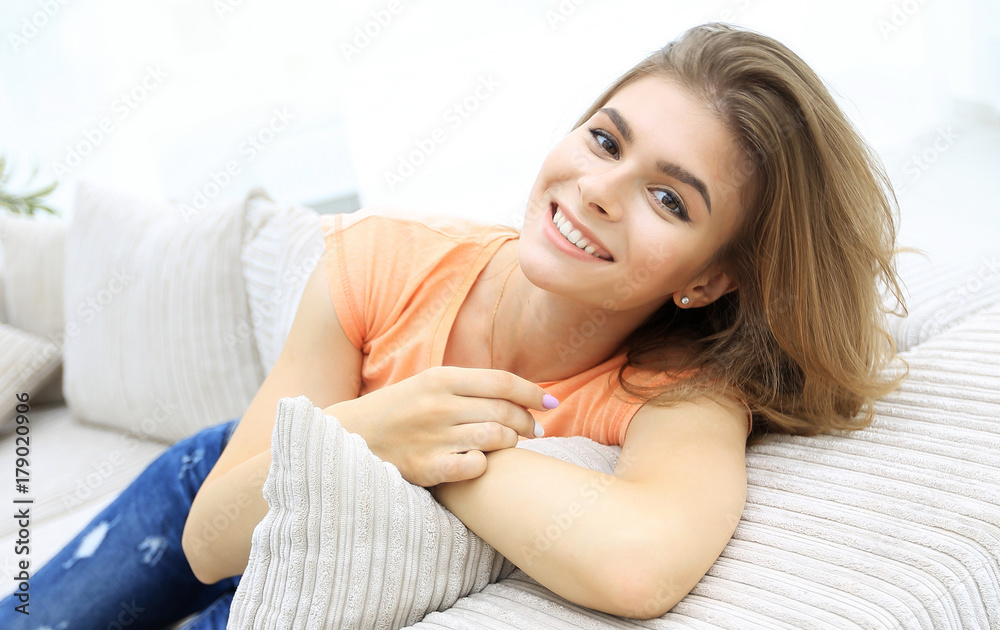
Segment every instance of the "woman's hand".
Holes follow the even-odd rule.
[[[325,414],[336,417],[344,428],[363,437],[374,454],[396,466],[405,479],[416,485],[433,486],[441,483],[471,479],[484,474],[487,462],[484,452],[514,447],[519,436],[530,437],[540,436],[542,432],[527,409],[543,410],[555,407],[559,403],[537,385],[507,371],[443,366],[429,369],[400,382],[357,398],[337,403],[323,410]]]

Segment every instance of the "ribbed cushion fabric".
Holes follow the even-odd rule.
[[[472,542],[463,525],[436,512],[424,490],[403,482],[394,468],[375,459],[360,439],[343,431],[305,398],[285,399],[279,409],[272,446],[275,459],[264,490],[272,509],[254,532],[250,562],[234,602],[229,628],[391,628],[436,601],[444,607],[449,600],[415,593],[444,591],[443,580],[475,593],[409,627],[425,629],[645,628],[978,629],[1000,628],[1000,360],[1000,304],[995,304],[903,355],[912,371],[900,389],[878,401],[875,424],[859,432],[811,437],[773,436],[748,450],[748,500],[742,521],[719,559],[692,592],[662,618],[644,621],[614,617],[574,605],[554,594],[508,564],[497,582],[480,587],[497,565],[479,560],[476,579],[467,572],[474,556],[458,554],[446,528]],[[609,470],[618,452],[575,437],[527,441],[536,447],[547,441],[559,445],[546,452],[591,468]]]
[[[212,208],[189,216],[176,206],[81,183],[67,241],[66,278],[66,319],[78,328],[69,334],[64,359],[64,393],[69,407],[79,420],[171,443],[201,429],[243,414],[263,378],[252,334],[240,334],[250,322],[240,260],[244,229],[242,203]]]
[[[910,349],[955,326],[974,314],[1000,301],[1000,249],[975,254],[965,260],[937,263],[922,257],[908,256],[901,259],[901,274],[905,281],[905,293],[908,315],[904,318],[889,316],[889,327],[900,351]]]
[[[59,354],[54,371],[43,387],[31,392],[33,401],[38,404],[64,403],[61,384],[61,356],[66,339],[64,328],[64,286],[65,246],[69,222],[54,217],[40,216],[34,217],[0,214],[0,277],[0,321],[13,327],[35,335],[55,345]]]
[[[304,396],[280,399],[272,439],[272,465],[262,491],[270,509],[253,532],[250,558],[231,607],[228,629],[292,629],[399,628],[417,621],[430,611],[446,609],[460,598],[510,574],[516,568],[444,508],[425,489],[406,482],[394,466],[375,457],[360,436],[348,432]],[[518,446],[602,472],[612,473],[621,449],[580,437],[524,440]]]
[[[275,203],[260,191],[250,194],[245,207],[247,227],[241,254],[244,283],[248,299],[251,324],[262,373],[269,373],[285,343],[308,278],[323,254],[325,248],[318,214],[312,209],[300,206]]]
[[[8,323],[8,318],[6,312],[5,281],[6,270],[5,269],[4,239],[7,233],[6,226],[0,222],[0,323]]]
[[[1000,304],[994,304],[905,354],[912,372],[899,390],[878,401],[874,425],[860,432],[804,438],[774,436],[748,450],[748,502],[741,522],[723,554],[692,592],[662,618],[646,621],[617,618],[587,610],[559,598],[520,571],[458,602],[446,611],[432,613],[411,628],[425,630],[572,628],[592,629],[639,628],[867,630],[987,630],[1000,628]]]
[[[27,394],[29,406],[35,405],[35,396],[54,374],[61,361],[60,349],[48,340],[5,324],[0,324],[0,398],[3,402],[0,408],[0,437],[9,433],[16,427],[17,404],[21,399],[16,397],[20,394]]]
[[[253,533],[250,559],[232,603],[228,628],[302,629],[399,628],[421,619],[428,611],[447,608],[462,596],[480,589],[500,576],[504,558],[464,526],[455,516],[438,504],[427,490],[404,481],[396,468],[373,455],[362,438],[343,429],[334,417],[326,416],[307,397],[280,399],[272,439],[272,465],[262,490],[270,508]]]
[[[6,323],[59,344],[64,325],[64,275],[67,222],[53,217],[43,218],[0,214],[0,243],[4,260],[2,290]]]

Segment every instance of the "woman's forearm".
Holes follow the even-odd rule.
[[[664,525],[652,522],[638,486],[627,480],[590,470],[524,449],[506,449],[489,453],[487,473],[473,480],[439,485],[434,492],[437,499],[483,539],[544,586],[575,603],[614,614],[638,617],[658,616],[686,594],[664,584],[663,551],[650,544],[656,533],[664,531]],[[683,558],[677,557],[679,570],[684,565]]]
[[[263,496],[263,486],[272,462],[272,456],[269,450],[245,460],[216,479],[208,486],[202,486],[189,512],[182,538],[182,546],[195,575],[201,581],[208,584],[243,573],[249,560],[253,530],[265,516],[269,507]]]

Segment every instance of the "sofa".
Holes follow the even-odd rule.
[[[1000,249],[996,249],[949,261],[911,256],[901,263],[909,313],[889,316],[889,329],[904,359],[889,369],[909,369],[901,388],[877,401],[875,423],[861,431],[811,437],[771,436],[748,449],[748,500],[731,542],[697,587],[663,617],[651,620],[622,619],[578,607],[553,594],[513,566],[441,610],[430,610],[412,628],[861,628],[1000,629]],[[278,356],[306,281],[324,248],[316,211],[273,200],[261,191],[251,191],[243,201],[196,209],[85,183],[79,185],[72,220],[0,216],[0,471],[22,469],[23,491],[8,476],[4,497],[30,498],[30,566],[33,573],[61,548],[169,445],[203,428],[240,416]],[[18,588],[16,544],[24,534],[15,519],[0,519],[0,565],[5,595]],[[28,450],[19,450],[18,436],[30,435]]]

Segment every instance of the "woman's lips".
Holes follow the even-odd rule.
[[[610,253],[588,228],[579,221],[557,202],[553,202],[550,206],[550,221],[567,242],[588,254],[609,262],[613,261],[614,257]]]
[[[602,249],[595,251],[595,253],[601,253],[611,258],[610,260],[588,253],[569,241],[559,230],[553,221],[556,209],[558,209],[558,204],[553,204],[550,208],[549,219],[543,229],[546,236],[557,248],[571,256],[582,261],[599,263],[602,262],[613,262],[613,258],[606,251]],[[598,247],[595,242],[593,246]]]

